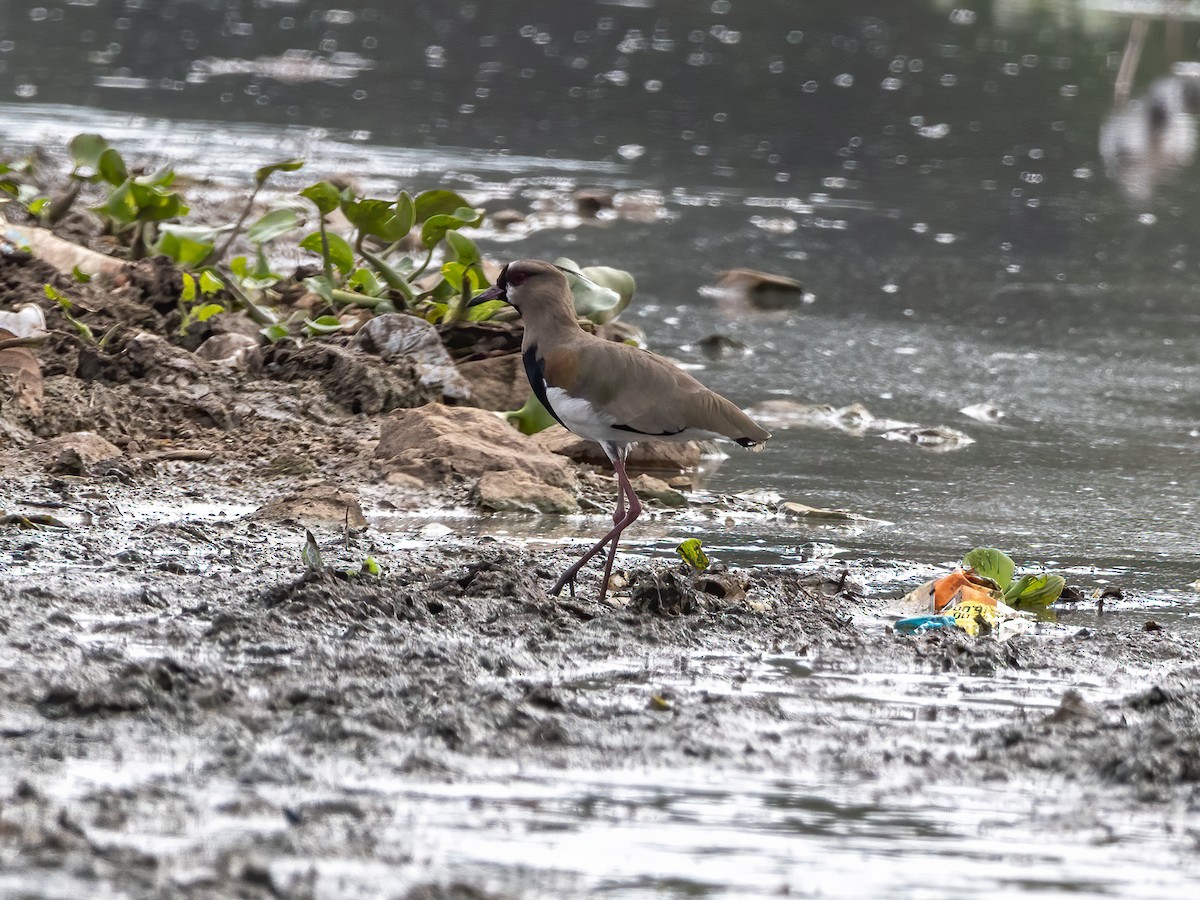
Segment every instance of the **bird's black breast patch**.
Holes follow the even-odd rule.
[[[544,362],[538,358],[537,345],[532,345],[522,353],[522,359],[527,377],[534,394],[542,405],[559,423],[565,425],[548,400],[544,368]]]

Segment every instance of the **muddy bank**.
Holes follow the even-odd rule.
[[[320,542],[328,570],[303,572],[292,528],[245,515],[144,527],[75,526],[70,533],[4,531],[5,576],[0,586],[0,855],[0,888],[19,896],[318,897],[355,889],[395,897],[547,896],[573,881],[550,860],[520,870],[449,866],[427,857],[430,826],[403,825],[411,794],[442,786],[456,796],[542,771],[569,780],[605,772],[709,771],[714,779],[781,779],[958,784],[964,769],[992,790],[1043,793],[1063,779],[1093,791],[1100,810],[1198,809],[1200,714],[1193,642],[1128,616],[1079,611],[1060,624],[1001,643],[950,631],[902,638],[874,614],[880,602],[862,595],[862,571],[743,570],[724,574],[724,589],[698,592],[679,568],[631,563],[628,593],[599,604],[592,575],[573,600],[544,594],[570,553],[452,544],[402,550],[384,537],[326,527]],[[488,800],[466,806],[456,828],[490,830]],[[371,552],[384,567],[378,577],[342,573]],[[547,812],[534,805],[518,818],[530,828]],[[1179,841],[1165,821],[1154,841]]]

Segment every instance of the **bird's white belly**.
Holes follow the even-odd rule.
[[[557,417],[573,433],[597,442],[612,441],[620,443],[628,443],[637,439],[636,435],[631,431],[614,428],[612,418],[605,415],[586,399],[573,397],[561,388],[547,386],[546,391],[547,399]]]
[[[599,442],[614,442],[618,444],[626,444],[649,440],[683,441],[700,440],[717,437],[714,433],[690,428],[676,434],[666,435],[650,435],[615,427],[616,423],[613,418],[584,398],[573,397],[561,388],[546,386],[547,400],[558,418],[570,431],[582,437]]]

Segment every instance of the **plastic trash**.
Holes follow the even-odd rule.
[[[937,629],[957,626],[956,618],[951,615],[922,615],[899,619],[894,626],[899,633],[906,634],[918,634]]]

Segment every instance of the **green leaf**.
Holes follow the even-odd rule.
[[[363,572],[372,576],[379,576],[382,570],[377,560],[372,556],[367,556],[361,567]]]
[[[477,227],[482,221],[483,215],[482,211],[467,207],[460,207],[451,214],[441,214],[433,216],[426,220],[422,226],[421,233],[422,242],[428,248],[432,248],[441,241],[447,232],[462,227]]]
[[[198,241],[182,236],[178,232],[162,231],[153,249],[155,253],[165,255],[169,257],[179,265],[195,267],[201,264],[210,256],[215,244]]]
[[[589,266],[579,270],[582,275],[594,283],[616,292],[620,299],[613,317],[628,306],[632,299],[637,284],[632,274],[627,271],[605,266]]]
[[[709,560],[703,550],[701,540],[694,538],[683,541],[676,549],[676,553],[692,568],[699,573],[705,572],[709,565]]]
[[[276,323],[260,329],[259,333],[263,335],[272,343],[285,339],[290,335],[287,326],[281,323]]]
[[[488,321],[501,311],[508,308],[508,304],[501,300],[496,300],[485,302],[468,308],[465,317],[466,321],[477,322]]]
[[[192,311],[197,321],[203,322],[216,315],[226,311],[224,306],[212,302]]]
[[[420,193],[413,202],[415,223],[423,223],[433,216],[453,214],[460,208],[470,208],[470,204],[460,195],[455,192],[444,189],[436,189]],[[402,193],[401,198],[408,195]]]
[[[974,570],[976,574],[994,581],[1002,591],[1009,586],[1015,569],[1015,565],[1011,558],[998,549],[990,548],[975,548],[965,555],[962,562],[964,567]]]
[[[83,133],[72,138],[68,145],[69,151],[77,166],[86,166],[94,169],[98,169],[100,157],[110,146],[106,139],[97,134]]]
[[[465,265],[458,261],[452,260],[443,264],[441,268],[444,278],[453,286],[460,289],[464,279],[468,280],[472,289],[472,295],[478,294],[487,288],[486,280],[481,270],[476,266]]]
[[[301,554],[302,560],[307,570],[312,571],[317,571],[323,568],[323,562],[319,547],[315,538],[310,530],[306,530],[306,537]]]
[[[344,275],[354,267],[354,251],[348,242],[338,235],[326,233],[329,250],[329,261]],[[321,232],[314,232],[303,239],[300,244],[301,248],[311,251],[320,256],[324,255]]]
[[[481,255],[475,243],[469,238],[455,231],[448,231],[445,236],[448,245],[455,254],[457,261],[465,266],[478,266],[481,262]]]
[[[202,294],[209,295],[216,293],[224,289],[225,285],[212,271],[207,269],[201,273],[199,280],[199,286]]]
[[[94,211],[110,219],[119,224],[127,225],[137,220],[138,206],[133,195],[131,182],[126,182],[111,193],[104,204],[93,208]]]
[[[312,334],[331,334],[336,333],[342,330],[344,325],[337,317],[330,315],[325,315],[314,320],[306,318],[304,321],[305,328]]]
[[[175,173],[170,167],[164,167],[150,174],[138,177],[134,179],[134,183],[150,187],[168,188],[175,181]]]
[[[334,287],[322,274],[304,279],[303,283],[311,290],[327,302],[332,302],[333,298],[332,294]]]
[[[381,297],[386,291],[386,287],[370,269],[360,268],[355,270],[347,281],[347,285],[352,289],[371,297]]]
[[[247,240],[260,245],[283,235],[299,226],[299,218],[295,210],[286,208],[274,210],[265,214],[249,227],[246,233]]]
[[[405,221],[400,215],[392,202],[376,199],[351,200],[342,202],[342,209],[350,222],[363,233],[377,237],[389,243],[397,240],[407,234],[411,227],[411,221]]]
[[[320,181],[300,191],[300,195],[312,201],[322,216],[327,215],[337,209],[340,203],[341,195],[338,189],[328,181]]]
[[[65,309],[70,309],[72,305],[71,301],[63,295],[49,283],[45,283],[43,289],[46,296],[57,303]]]
[[[248,259],[244,256],[235,257],[230,262],[230,268],[240,285],[250,290],[262,290],[270,287],[283,280],[283,276],[271,270],[264,254],[261,243],[257,247],[255,266],[251,267]]]
[[[188,208],[180,195],[157,186],[144,184],[135,181],[126,183],[129,187],[136,209],[136,220],[141,221],[159,221],[184,215],[188,212]]]
[[[196,280],[190,273],[182,273],[182,278],[183,286],[180,299],[184,304],[191,304],[196,300],[197,292]]]
[[[556,421],[534,394],[530,394],[524,405],[519,410],[511,411],[504,413],[505,419],[524,434],[529,435],[535,434],[553,425]]]
[[[1004,601],[1016,609],[1024,609],[1045,610],[1059,598],[1065,586],[1065,578],[1051,574],[1040,574],[1034,575],[1026,574],[1016,581],[1004,593]]]
[[[31,215],[38,215],[50,202],[50,197],[40,197],[28,204],[28,210]]]
[[[303,167],[305,163],[303,159],[291,159],[262,166],[256,170],[255,175],[256,185],[260,187],[264,184],[273,173],[281,171],[296,171]]]
[[[77,265],[72,268],[72,276],[77,283],[88,283],[94,276],[85,272]]]
[[[415,204],[410,195],[402,190],[397,199],[396,204],[397,228],[403,228],[402,236],[410,231],[416,222]]]
[[[126,182],[129,177],[127,168],[121,154],[113,148],[109,147],[102,151],[97,161],[97,172],[103,180],[114,186],[119,186]]]
[[[623,307],[620,294],[614,290],[596,283],[586,277],[572,270],[564,272],[573,298],[574,307],[577,314],[598,324],[602,324],[616,317]]]
[[[219,237],[233,228],[231,224],[216,226],[185,225],[178,223],[165,223],[159,226],[159,232],[171,232],[181,237],[202,243],[214,244]]]

